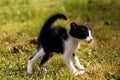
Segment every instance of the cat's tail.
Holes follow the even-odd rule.
[[[49,18],[48,19],[44,24],[41,30],[41,33],[43,33],[50,29],[53,23],[58,19],[62,19],[67,20],[66,16],[62,14],[58,13],[59,14],[55,14]]]
[[[58,13],[57,14],[53,14],[55,15],[49,17],[48,19],[44,24],[38,37],[38,41],[39,41],[38,45],[38,49],[41,45],[41,43],[40,43],[42,39],[43,38],[45,33],[50,30],[51,27],[54,22],[58,19],[62,19],[67,20],[67,17],[65,15]]]

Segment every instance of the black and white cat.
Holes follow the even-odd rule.
[[[32,56],[28,62],[27,68],[27,72],[28,74],[32,74],[33,66],[34,63],[38,58],[43,57],[40,64],[41,67],[45,66],[45,64],[49,59],[50,58],[53,56],[53,52],[60,53],[62,54],[64,62],[75,75],[79,75],[84,73],[84,66],[80,64],[80,63],[77,56],[76,57],[75,51],[78,49],[80,40],[84,40],[89,43],[91,42],[93,38],[92,37],[91,32],[88,26],[89,25],[83,24],[85,25],[79,25],[74,22],[73,21],[70,25],[70,30],[66,30],[66,29],[60,26],[52,26],[53,23],[58,19],[62,19],[67,20],[66,16],[62,14],[56,14],[52,16],[46,21],[41,30],[41,32],[38,38],[38,48],[36,53]],[[80,71],[78,71],[74,65],[74,64],[82,70]]]

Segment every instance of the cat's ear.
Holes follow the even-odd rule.
[[[75,29],[77,26],[78,25],[74,22],[73,21],[70,25],[71,28]]]

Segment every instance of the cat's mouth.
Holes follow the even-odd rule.
[[[91,43],[93,39],[93,37],[89,37],[89,36],[84,40],[88,43]]]
[[[90,41],[87,42],[90,43],[92,42],[92,38]]]

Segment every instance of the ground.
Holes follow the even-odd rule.
[[[3,80],[37,80],[119,80],[120,78],[120,24],[120,1],[118,0],[72,0],[74,1],[66,0],[50,0],[52,1],[46,0],[15,0],[17,1],[11,0],[0,0],[0,79]],[[87,22],[89,23],[91,28],[93,37],[94,39],[92,43],[88,44],[84,43],[86,42],[81,42],[81,48],[80,50],[76,52],[78,56],[80,61],[85,67],[85,74],[80,76],[75,77],[69,72],[68,68],[64,63],[60,55],[55,55],[50,61],[47,66],[47,71],[45,71],[39,68],[39,59],[36,63],[35,62],[33,75],[27,75],[26,71],[27,63],[27,62],[32,54],[33,55],[36,50],[36,46],[35,42],[39,33],[44,22],[50,15],[54,14],[55,13],[61,13],[65,14],[68,18],[68,21],[64,21],[60,20],[54,25],[64,25],[66,29],[69,29],[70,25],[69,27],[70,22],[75,21],[76,23],[83,24]]]

